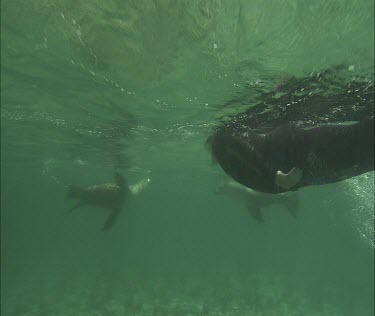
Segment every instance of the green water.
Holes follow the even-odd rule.
[[[213,194],[218,185],[228,179],[220,167],[212,164],[204,143],[222,116],[239,112],[250,105],[242,104],[228,108],[222,105],[244,90],[245,83],[263,82],[272,86],[278,78],[301,77],[338,65],[346,65],[348,76],[374,74],[374,2],[369,0],[316,1],[204,0],[63,1],[43,0],[3,0],[1,6],[1,309],[2,315],[88,315],[92,316],[129,315],[272,315],[373,316],[374,274],[374,177],[373,172],[333,185],[311,187],[300,190],[299,216],[295,221],[282,207],[273,206],[265,210],[266,224],[260,225],[250,217],[243,202]],[[67,186],[74,183],[82,186],[112,181],[114,169],[123,171],[130,183],[150,177],[151,183],[133,202],[110,231],[103,233],[100,228],[107,214],[104,209],[85,207],[69,215],[66,211],[73,204],[65,199]]]

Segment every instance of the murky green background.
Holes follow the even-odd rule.
[[[359,75],[374,67],[374,4],[372,0],[311,1],[211,0],[56,1],[48,0],[3,0],[1,4],[1,309],[2,315],[104,315],[289,315],[373,315],[373,269],[374,175],[370,173],[338,184],[306,188],[300,191],[300,216],[295,221],[280,207],[270,207],[266,212],[266,225],[260,225],[251,218],[242,202],[213,194],[217,185],[228,179],[219,167],[213,165],[203,142],[227,110],[222,106],[249,82],[277,77],[300,76],[341,64],[350,65]],[[120,169],[132,183],[145,178],[151,178],[151,184],[122,215],[111,231],[102,234],[99,229],[107,214],[105,210],[87,207],[69,215],[65,212],[72,204],[65,200],[66,188],[71,183],[86,185],[112,181],[114,169]],[[237,113],[245,107],[229,109]]]

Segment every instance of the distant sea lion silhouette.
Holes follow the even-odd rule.
[[[149,183],[150,179],[141,180],[134,185],[128,186],[124,177],[124,176],[117,172],[115,174],[115,183],[108,183],[90,186],[86,188],[82,188],[75,185],[70,185],[67,194],[67,199],[79,199],[79,203],[70,209],[69,208],[69,213],[78,208],[85,206],[96,206],[108,209],[111,211],[107,219],[102,227],[103,231],[107,230],[113,226],[117,219],[120,213],[131,196],[139,194]]]
[[[292,192],[277,194],[266,193],[260,192],[255,191],[242,185],[237,182],[230,181],[222,185],[216,189],[215,193],[230,196],[244,201],[247,207],[249,212],[252,216],[255,219],[259,222],[264,222],[264,219],[260,209],[273,205],[282,205],[289,212],[292,217],[297,218],[299,201],[298,194],[297,192]]]

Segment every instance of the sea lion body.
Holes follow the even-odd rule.
[[[126,195],[130,192],[128,192],[116,184],[108,183],[105,184],[97,185],[90,186],[84,189],[76,188],[75,191],[78,192],[75,198],[79,198],[81,202],[85,204],[85,205],[96,206],[113,210],[124,207]]]
[[[208,147],[211,151],[214,161],[218,162],[224,172],[237,182],[247,187],[259,192],[277,194],[289,191],[294,191],[307,186],[334,183],[369,172],[374,171],[374,117],[355,122],[337,123],[332,124],[328,123],[311,126],[300,126],[295,123],[288,122],[270,129],[252,127],[239,125],[234,121],[218,128],[207,141]],[[296,177],[297,182],[291,181],[293,185],[280,185],[278,174],[288,175],[293,169],[298,172],[292,172]]]
[[[69,188],[67,195],[67,199],[79,199],[78,204],[71,208],[69,212],[83,206],[95,206],[104,208],[110,210],[111,212],[101,230],[107,230],[114,224],[120,213],[126,205],[126,203],[131,195],[135,195],[142,191],[150,181],[149,179],[140,181],[138,184],[132,186],[128,186],[123,176],[119,173],[115,173],[115,183],[108,183],[90,186],[86,188],[82,188],[72,185]],[[137,190],[134,189],[136,186]]]

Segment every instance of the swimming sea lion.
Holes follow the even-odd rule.
[[[249,212],[256,220],[260,222],[265,222],[261,212],[262,208],[276,204],[283,205],[295,219],[297,215],[299,201],[297,192],[293,192],[277,194],[264,193],[255,191],[240,184],[236,182],[231,181],[219,187],[216,191],[217,194],[224,194],[230,196],[243,200],[248,208]]]
[[[264,128],[257,129],[249,126],[236,125],[236,120],[218,128],[207,141],[213,157],[227,174],[234,180],[251,189],[266,193],[281,193],[289,191],[294,191],[306,186],[334,183],[369,172],[374,171],[374,117],[355,122],[330,123],[303,127],[295,123],[288,122],[269,130]]]
[[[115,175],[115,183],[107,183],[99,185],[90,186],[86,188],[81,188],[74,185],[69,186],[67,197],[69,199],[79,199],[78,204],[71,208],[69,211],[70,212],[80,207],[88,205],[102,207],[110,210],[111,212],[107,219],[102,227],[102,230],[108,230],[115,222],[119,214],[124,207],[130,196],[140,193],[147,185],[150,181],[149,179],[143,180],[132,186],[128,186],[124,178],[120,173],[116,172]]]

